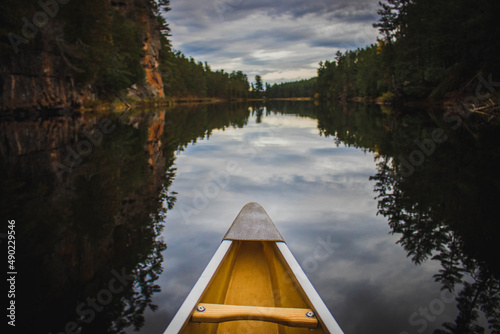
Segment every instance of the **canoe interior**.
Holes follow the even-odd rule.
[[[231,247],[216,274],[201,299],[200,303],[273,307],[310,308],[305,299],[304,294],[295,282],[287,266],[283,264],[280,254],[275,242],[261,241],[233,241]],[[232,321],[218,324],[205,323],[199,324],[188,322],[182,332],[189,333],[312,333],[308,328],[296,328],[260,321]],[[313,333],[323,333],[320,327]]]

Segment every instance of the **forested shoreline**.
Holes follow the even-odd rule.
[[[496,22],[500,9],[500,2],[496,1],[480,0],[476,2],[444,0],[389,0],[379,3],[379,21],[372,25],[379,30],[380,35],[376,43],[355,50],[337,51],[333,59],[320,61],[316,77],[309,79],[266,86],[265,96],[269,98],[287,98],[306,97],[329,101],[333,100],[342,101],[375,102],[385,104],[433,104],[464,107],[470,111],[485,112],[499,109],[500,64],[496,50],[500,48],[500,42],[497,37],[500,33],[500,27]]]
[[[269,85],[258,74],[253,84],[243,71],[212,70],[208,63],[195,60],[172,48],[169,26],[163,15],[170,10],[170,0],[131,0],[45,1],[27,0],[22,2],[7,0],[0,3],[0,15],[2,38],[0,42],[1,92],[0,110],[58,108],[79,107],[90,101],[136,99],[140,100],[215,99],[309,98],[345,101],[351,100],[387,103],[460,101],[477,109],[498,109],[500,78],[500,64],[495,50],[500,49],[500,25],[496,23],[500,8],[500,2],[488,0],[467,1],[439,0],[388,0],[380,3],[379,21],[373,24],[381,33],[376,43],[356,50],[337,51],[333,59],[321,61],[315,78]]]
[[[498,109],[500,78],[500,64],[497,51],[500,47],[499,35],[500,29],[497,20],[500,9],[500,2],[487,0],[469,1],[435,0],[389,0],[380,3],[380,20],[373,26],[379,29],[380,35],[376,43],[363,48],[343,52],[337,51],[334,59],[320,62],[315,90],[319,98],[329,100],[333,99],[343,101],[357,99],[372,101],[377,100],[384,103],[402,103],[406,101],[445,102],[460,101],[478,108]]]
[[[164,17],[166,12],[170,11],[170,0],[99,0],[77,1],[48,0],[44,1],[30,0],[21,1],[7,0],[0,3],[0,94],[0,110],[7,111],[33,109],[67,109],[121,103],[128,105],[150,101],[169,104],[173,99],[244,99],[248,97],[250,85],[247,77],[241,70],[228,73],[223,70],[212,70],[209,64],[195,61],[172,48],[170,40],[170,28]]]

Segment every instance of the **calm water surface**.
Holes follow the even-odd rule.
[[[3,201],[2,218],[17,220],[19,262],[19,325],[33,326],[33,316],[44,332],[60,332],[72,321],[86,333],[124,332],[162,333],[218,247],[222,237],[244,204],[254,201],[262,204],[284,237],[292,251],[345,333],[430,333],[448,326],[446,333],[464,333],[473,325],[498,325],[498,260],[495,255],[497,234],[494,198],[499,199],[497,132],[491,124],[474,123],[465,130],[431,112],[398,113],[378,106],[318,106],[311,103],[281,103],[277,104],[182,107],[165,111],[117,113],[2,121],[2,190],[9,200]],[[432,134],[437,128],[446,133],[446,140],[432,141]],[[487,312],[474,312],[484,306]]]

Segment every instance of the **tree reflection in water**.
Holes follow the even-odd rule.
[[[430,259],[441,262],[441,269],[433,277],[442,285],[442,289],[456,294],[458,313],[454,323],[445,323],[434,333],[483,333],[487,330],[492,333],[500,333],[500,260],[498,256],[498,200],[500,196],[500,177],[498,173],[500,154],[497,146],[500,141],[499,120],[485,120],[473,114],[461,128],[455,129],[443,119],[442,111],[424,110],[395,111],[385,106],[343,104],[317,107],[318,128],[323,136],[335,136],[336,143],[364,149],[374,153],[378,162],[378,173],[370,178],[376,182],[374,191],[378,193],[378,212],[387,218],[392,234],[402,235],[398,242],[406,251],[416,265]],[[425,160],[409,175],[407,165],[403,164],[401,158],[407,158],[419,147],[416,142],[431,138],[432,131],[443,128],[446,138],[443,143],[437,143],[434,152],[425,155]],[[483,314],[488,322],[488,329],[480,325]]]
[[[434,333],[484,333],[485,329],[479,325],[482,312],[488,321],[488,329],[493,333],[500,332],[500,300],[498,246],[498,231],[497,201],[500,196],[500,181],[496,167],[500,158],[497,146],[500,139],[497,126],[481,124],[479,118],[469,125],[474,136],[462,129],[454,131],[444,127],[450,139],[436,149],[435,153],[426,157],[425,162],[416,168],[413,174],[405,177],[400,162],[394,156],[408,156],[417,146],[404,147],[400,144],[416,139],[423,140],[436,126],[417,121],[409,115],[405,115],[399,122],[421,126],[415,138],[415,133],[395,130],[392,155],[380,155],[377,174],[371,178],[376,181],[375,190],[378,194],[379,213],[387,217],[392,233],[401,235],[399,241],[413,261],[418,264],[430,258],[441,262],[441,268],[434,278],[442,284],[442,288],[454,292],[457,296],[458,315],[454,323],[446,323]]]
[[[61,184],[51,168],[53,161],[64,161],[67,145],[75,146],[81,138],[81,129],[93,130],[103,115],[94,115],[0,122],[0,168],[1,212],[10,219],[16,219],[16,239],[19,243],[16,260],[22,275],[18,276],[19,324],[34,332],[61,332],[69,322],[76,322],[84,333],[119,333],[128,327],[141,328],[144,323],[144,313],[148,308],[155,310],[151,297],[159,290],[157,281],[162,269],[162,252],[166,246],[160,236],[167,211],[175,204],[176,194],[168,190],[176,173],[174,166],[175,153],[201,138],[208,138],[214,129],[246,126],[251,109],[260,122],[265,115],[261,105],[232,105],[185,107],[175,111],[133,112],[119,123],[112,114],[105,116],[115,120],[116,127]],[[416,264],[431,259],[439,261],[442,267],[434,276],[444,289],[455,293],[459,312],[454,324],[446,323],[435,333],[482,333],[483,315],[488,319],[491,332],[500,332],[499,258],[496,244],[499,230],[496,207],[500,193],[500,180],[498,174],[500,132],[497,124],[473,117],[467,118],[467,128],[452,129],[436,112],[395,112],[386,107],[355,105],[333,105],[295,104],[275,102],[266,105],[266,113],[290,114],[317,119],[320,135],[335,137],[336,142],[373,152],[378,160],[378,173],[372,177],[378,197],[379,213],[387,217],[392,233],[401,236],[399,242]],[[414,141],[427,139],[435,128],[443,128],[447,137],[409,177],[398,157],[407,157],[418,147]],[[100,299],[114,277],[113,271],[132,275],[133,279],[102,308],[95,309],[90,305],[93,299]]]
[[[223,108],[208,106],[204,108],[152,112],[132,111],[120,121],[114,113],[16,120],[0,122],[1,137],[0,146],[0,184],[2,217],[16,220],[16,236],[18,243],[16,258],[19,274],[17,284],[17,327],[38,333],[55,333],[73,331],[80,327],[82,333],[122,333],[128,326],[139,330],[144,324],[144,313],[148,308],[154,311],[158,307],[152,303],[152,297],[160,288],[157,281],[162,271],[163,253],[166,243],[160,238],[167,210],[172,208],[176,200],[176,193],[168,191],[176,172],[174,166],[175,152],[201,137],[209,136],[213,129],[231,126],[240,127],[247,123],[249,111],[241,107]],[[57,177],[52,168],[54,162],[64,163],[70,146],[76,150],[84,138],[82,130],[94,132],[103,117],[112,119],[115,126],[90,153],[82,157],[82,162],[66,174],[62,183]]]

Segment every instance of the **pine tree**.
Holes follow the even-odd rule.
[[[260,97],[260,95],[263,91],[264,90],[263,88],[262,77],[260,75],[256,75],[255,78],[255,90],[256,94]]]

